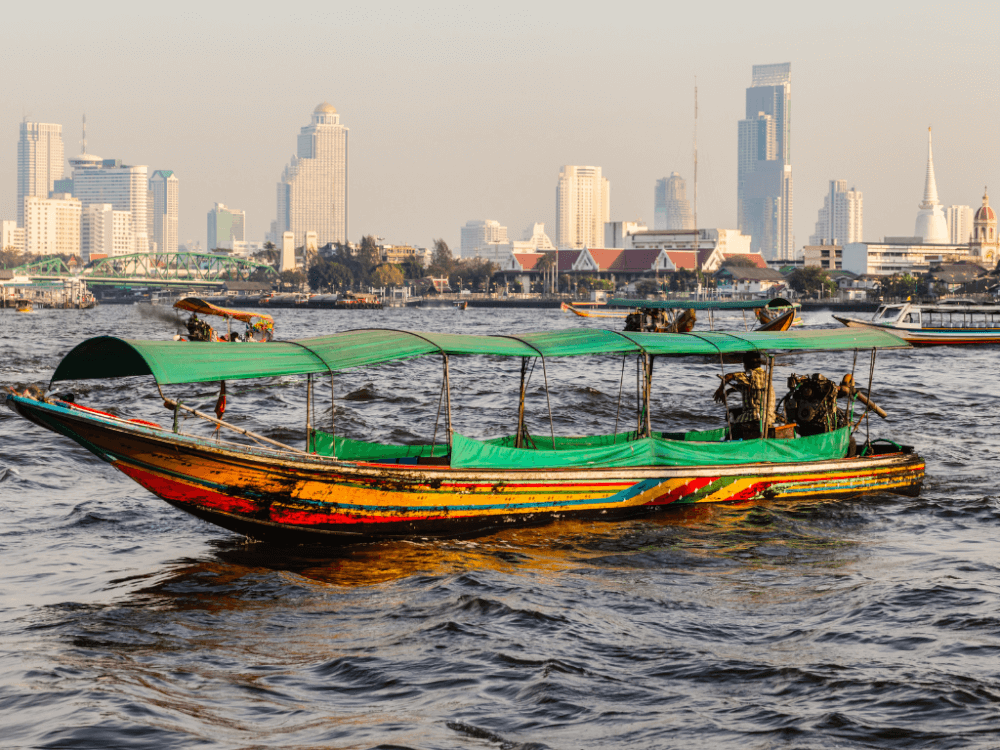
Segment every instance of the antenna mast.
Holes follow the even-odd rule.
[[[694,231],[694,250],[696,254],[695,261],[697,265],[697,254],[699,247],[699,232],[697,206],[698,190],[698,158],[697,135],[698,105],[698,98],[697,79],[695,75],[694,100],[694,136],[693,140],[694,174],[693,207]]]

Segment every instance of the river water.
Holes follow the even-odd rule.
[[[1000,581],[996,540],[1000,518],[997,349],[945,348],[880,353],[873,395],[890,417],[870,432],[914,445],[928,463],[922,497],[871,496],[854,500],[671,509],[648,519],[617,523],[565,522],[462,541],[415,540],[330,549],[277,547],[247,540],[175,510],[73,443],[0,410],[0,741],[4,748],[740,748],[956,748],[1000,746]],[[78,341],[100,334],[163,339],[175,332],[170,320],[145,308],[107,306],[91,311],[0,312],[0,385],[46,384],[60,358]],[[433,432],[440,385],[440,361],[427,358],[337,376],[337,425],[352,438],[387,441],[429,441]],[[279,339],[364,327],[490,333],[621,323],[576,318],[551,310],[274,311]],[[584,434],[635,425],[635,363],[626,363],[619,414],[620,357],[552,361],[548,370],[556,434]],[[516,361],[455,358],[452,377],[456,429],[475,438],[510,433],[516,420]],[[719,427],[722,410],[711,402],[719,364],[676,361],[656,364],[653,429]],[[261,383],[230,383],[227,418],[283,441],[304,440],[304,380],[287,378]],[[80,401],[102,409],[169,423],[150,378],[71,384]],[[868,354],[802,355],[779,362],[776,384],[793,371],[839,377],[856,365],[858,382],[868,381]],[[543,382],[536,371],[529,394],[528,424],[537,436],[550,432]],[[217,394],[212,386],[172,390],[209,411]],[[829,312],[805,313],[806,325],[830,325]],[[329,419],[329,395],[319,390],[317,419]],[[192,420],[183,429],[211,434]]]

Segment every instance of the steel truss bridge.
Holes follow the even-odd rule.
[[[226,281],[269,281],[278,277],[278,272],[269,264],[247,259],[208,253],[138,253],[105,258],[88,265],[83,271],[74,273],[61,258],[53,257],[13,269],[16,275],[24,275],[39,281],[56,281],[79,278],[93,285],[182,287],[221,287]]]

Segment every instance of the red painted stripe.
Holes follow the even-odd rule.
[[[114,465],[122,472],[159,497],[181,504],[190,505],[237,514],[256,514],[265,506],[249,500],[225,494],[156,474],[119,462]]]
[[[720,477],[706,477],[692,480],[671,491],[658,496],[645,505],[655,505],[668,504],[677,501],[685,496],[693,493],[720,479]]]

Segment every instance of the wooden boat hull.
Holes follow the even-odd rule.
[[[1000,344],[1000,329],[954,328],[908,328],[900,327],[889,324],[881,324],[833,315],[835,319],[847,327],[863,327],[880,329],[888,331],[914,346],[953,345],[992,344]]]
[[[516,524],[540,524],[559,517],[610,519],[641,515],[676,505],[768,499],[846,498],[871,493],[918,494],[924,477],[924,462],[918,455],[899,451],[877,456],[793,464],[755,464],[732,466],[662,467],[525,470],[459,470],[444,466],[408,466],[347,462],[318,456],[263,449],[175,434],[164,429],[19,396],[9,396],[7,405],[28,420],[71,438],[167,502],[218,525],[253,537],[289,541],[352,541],[421,536],[460,536],[481,534]]]

